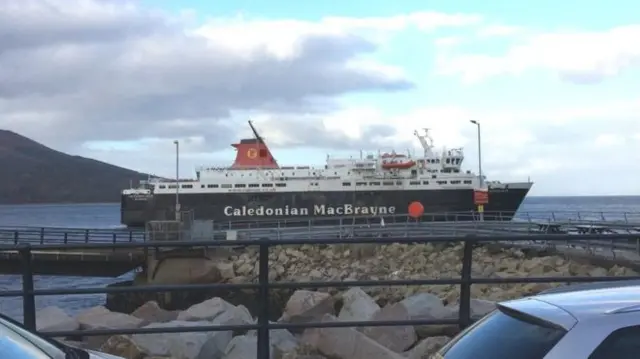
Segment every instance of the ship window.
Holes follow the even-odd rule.
[[[370,182],[369,185],[374,185],[374,186],[382,184],[379,182]]]
[[[429,185],[429,181],[423,181],[424,186],[425,185]]]
[[[466,180],[465,179],[464,184],[472,184],[472,181],[470,180]]]
[[[451,183],[449,184],[459,184],[462,182],[458,180],[453,180],[449,182]]]
[[[235,186],[233,187],[238,188],[244,188],[247,186],[244,184],[235,184]]]
[[[447,181],[437,181],[437,183],[443,185],[443,184],[447,184]]]
[[[205,185],[203,184],[202,183],[201,188],[205,188]]]
[[[263,182],[262,187],[273,187],[273,184],[271,183],[264,183]]]
[[[286,183],[276,183],[275,186],[278,187],[286,187]]]
[[[356,186],[365,186],[368,184],[365,182],[356,182]]]
[[[391,181],[392,182],[383,182],[382,184],[386,186],[391,185],[392,185],[395,183]]]
[[[159,188],[162,189],[166,188],[166,186],[164,185],[160,185]]]
[[[342,185],[345,186],[351,186],[351,182],[343,182]]]
[[[168,188],[173,189],[177,188],[177,185],[169,185]]]
[[[451,160],[448,158],[446,160],[447,165],[448,164],[449,164]]]
[[[432,175],[432,179],[436,179],[437,177],[437,175]]]
[[[232,188],[232,185],[230,184],[223,184],[222,183],[221,188]]]
[[[260,185],[258,184],[250,184],[247,186],[253,188],[260,187]]]
[[[206,186],[209,188],[218,188],[218,185],[216,184],[210,184]]]
[[[418,181],[410,181],[409,184],[412,185],[420,185],[420,182]]]
[[[401,181],[396,181],[396,185],[403,185],[403,182]]]

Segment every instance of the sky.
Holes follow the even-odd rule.
[[[364,151],[419,149],[413,130],[429,127],[437,148],[465,147],[465,169],[478,170],[477,128],[470,120],[480,122],[483,171],[490,181],[535,181],[531,195],[640,195],[640,19],[640,3],[625,0],[566,2],[543,0],[527,3],[511,1],[336,1],[296,2],[289,0],[200,1],[186,0],[0,0],[0,128],[15,131],[55,149],[162,176],[172,177],[175,163],[175,140],[180,141],[180,170],[185,178],[199,165],[229,165],[235,156],[231,144],[251,134],[246,121],[252,120],[281,165],[323,165],[326,155],[349,156]]]

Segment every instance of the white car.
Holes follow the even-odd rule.
[[[121,357],[89,350],[80,349],[67,346],[58,342],[41,336],[26,329],[20,324],[12,320],[5,316],[0,315],[0,358],[3,359],[125,359]]]
[[[438,359],[636,359],[640,358],[640,285],[638,281],[601,283],[563,287],[548,291],[539,295],[500,303],[495,311],[489,314],[459,334],[431,358]]]

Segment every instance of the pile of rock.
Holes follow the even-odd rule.
[[[272,358],[289,359],[316,359],[329,358],[352,359],[420,359],[440,348],[457,328],[453,326],[398,326],[391,327],[333,328],[309,329],[298,331],[279,329],[270,331]],[[36,314],[39,331],[188,327],[199,326],[256,324],[256,320],[244,306],[236,306],[220,298],[213,298],[181,311],[166,311],[153,302],[148,302],[130,315],[110,311],[102,307],[91,308],[72,318],[56,307],[45,308]],[[236,332],[231,331],[120,335],[105,337],[88,336],[83,340],[70,345],[99,350],[129,359],[249,359],[257,357],[257,335],[255,330]],[[340,294],[341,306],[336,310],[336,297],[328,293],[304,290],[298,290],[290,297],[279,323],[299,323],[345,321],[431,319],[454,319],[458,317],[458,306],[445,306],[437,296],[429,293],[417,293],[399,302],[381,307],[360,288],[354,287]],[[496,304],[488,301],[472,300],[472,315],[479,317],[492,310]]]
[[[343,281],[387,279],[410,279],[459,278],[462,266],[462,244],[448,245],[428,244],[392,244],[384,245],[366,244],[275,246],[270,249],[270,280],[290,282],[317,281]],[[594,262],[587,259],[577,260],[564,256],[530,253],[521,249],[508,249],[483,246],[474,249],[472,271],[475,277],[580,276],[635,276],[637,271],[609,262]],[[238,252],[230,252],[207,259],[182,258],[166,259],[147,284],[224,283],[249,283],[258,281],[258,253],[251,248]],[[107,307],[113,311],[130,312],[147,301],[157,301],[164,309],[181,310],[210,297],[220,297],[232,303],[245,305],[253,314],[256,309],[256,292],[251,290],[235,291],[208,290],[199,292],[118,294],[108,296]],[[365,288],[367,292],[381,305],[399,301],[414,293],[428,291],[438,295],[448,303],[454,303],[459,296],[459,286],[418,286]],[[503,300],[537,292],[551,286],[547,284],[511,285],[476,285],[472,287],[474,297],[495,300]],[[271,308],[275,321],[293,290],[273,290]],[[338,293],[336,289],[326,289],[332,294]]]
[[[270,280],[291,282],[336,280],[341,281],[388,279],[460,278],[462,245],[438,245],[430,244],[346,245],[326,246],[309,244],[300,246],[278,246],[270,249]],[[295,323],[317,321],[357,320],[451,319],[458,316],[459,285],[417,286],[353,288],[342,292],[336,289],[302,290],[275,290],[271,291],[273,320]],[[212,290],[189,297],[184,293],[162,293],[149,296],[122,297],[121,307],[136,305],[130,309],[122,309],[126,314],[100,307],[90,309],[72,318],[54,306],[40,311],[37,316],[39,329],[49,331],[82,329],[153,328],[255,323],[257,295],[254,291],[228,291]],[[308,329],[303,331],[275,330],[271,332],[271,345],[275,358],[329,358],[370,359],[423,358],[447,341],[458,329],[454,326],[339,328]],[[79,345],[102,350],[128,358],[248,359],[255,358],[257,336],[254,331],[244,332],[201,332],[100,337],[85,337]],[[611,263],[601,266],[556,255],[537,256],[526,251],[483,246],[474,249],[473,276],[489,278],[543,276],[638,276],[634,270]],[[214,258],[165,260],[147,284],[166,283],[247,283],[257,281],[258,267],[257,252],[248,250],[241,252],[229,252]],[[494,284],[472,286],[472,316],[482,316],[494,307],[494,302],[533,294],[558,284]],[[189,277],[179,278],[185,272]]]

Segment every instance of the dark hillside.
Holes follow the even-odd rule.
[[[0,130],[0,204],[47,203],[80,203],[119,202],[121,190],[129,187],[132,180],[136,183],[141,179],[146,179],[148,175],[98,161],[78,156],[73,156],[54,150],[25,137],[10,131]]]

